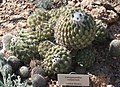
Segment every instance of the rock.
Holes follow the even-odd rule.
[[[120,14],[120,4],[118,5],[114,8],[117,12],[118,13]]]

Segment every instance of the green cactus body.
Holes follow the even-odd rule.
[[[52,9],[48,12],[50,16],[50,18],[48,22],[49,28],[53,30],[56,24],[56,22],[58,19],[61,13],[62,14],[67,8],[62,6],[62,7],[56,9]]]
[[[11,40],[13,36],[14,35],[8,34],[7,34],[3,36],[2,39],[3,49],[5,50],[9,50]]]
[[[58,22],[56,24],[54,31],[55,31],[54,35],[56,40],[56,44],[57,43],[70,49],[72,48],[73,49],[81,49],[89,45],[93,41],[95,37],[96,27],[95,22],[92,17],[92,16],[88,14],[83,11],[82,11],[78,8],[79,9],[75,8],[70,8],[68,9],[64,12],[64,13],[60,15],[59,19],[57,20]]]
[[[26,59],[30,59],[35,57],[35,54],[36,56],[38,51],[37,49],[40,41],[42,41],[53,38],[53,30],[50,29],[48,24],[44,22],[45,23],[42,23],[33,27],[30,27],[26,29],[21,30],[17,36],[17,39],[15,43],[13,44],[11,44],[11,50],[13,51],[14,55],[20,59],[24,60]]]
[[[69,70],[71,67],[71,60],[70,51],[65,48],[66,47],[56,45],[54,46],[48,50],[48,51],[45,56],[45,58],[42,63],[42,66],[45,71],[49,74],[52,74],[55,73],[53,74],[58,73],[65,73],[69,72]]]
[[[34,67],[31,72],[31,76],[35,74],[38,74],[44,77],[46,74],[44,70],[43,71],[42,67],[38,66],[36,67]]]
[[[48,50],[49,49],[54,46],[56,45],[50,41],[46,40],[47,41],[40,42],[39,47],[38,45],[38,50],[39,54],[43,56],[43,58]]]
[[[27,21],[27,25],[31,27],[41,24],[43,21],[48,21],[49,17],[49,14],[44,10],[40,9],[36,9],[34,13],[33,11],[33,14],[28,17]]]
[[[53,30],[51,29],[50,28],[48,24],[46,23],[42,23],[41,25],[37,25],[37,26],[31,28],[33,33],[34,32],[36,33],[33,35],[36,35],[39,41],[47,40],[53,38]]]
[[[47,82],[44,77],[38,74],[33,74],[35,75],[32,75],[31,79],[32,77],[32,86],[35,87],[47,87]]]
[[[63,6],[65,7],[61,6],[61,7],[56,9],[52,9],[47,13],[49,13],[51,18],[58,18],[60,15],[61,14],[65,11],[66,11],[67,7]]]
[[[18,57],[13,56],[9,56],[7,60],[7,63],[12,66],[13,72],[16,72],[21,65],[22,65],[20,59],[16,58]]]
[[[11,66],[8,64],[6,64],[3,66],[4,72],[7,76],[8,74],[12,74],[12,70],[13,71]]]
[[[28,67],[24,66],[23,66],[19,68],[19,73],[22,79],[23,77],[24,79],[29,77],[29,71]]]
[[[91,48],[86,48],[82,49],[78,51],[76,57],[75,55],[76,64],[81,67],[85,68],[89,68],[92,64],[93,66],[93,64],[95,61],[95,53],[93,49]]]
[[[99,20],[96,20],[96,25],[97,23],[96,27],[97,25],[95,37],[95,41],[93,42],[97,43],[100,43],[105,41],[107,37],[108,30],[107,29],[107,24],[106,24]]]
[[[32,58],[36,57],[38,53],[37,49],[39,41],[39,39],[38,39],[36,34],[34,33],[36,32],[33,32],[29,29],[28,28],[26,29],[21,30],[21,32],[17,35],[16,39],[17,38],[15,42],[12,42],[10,48],[13,53],[16,57],[22,61],[27,62],[29,62],[31,58]]]
[[[50,28],[51,24],[50,26],[50,23],[46,22],[40,22],[42,23],[33,27],[30,27],[29,30],[30,33],[34,33],[35,36],[41,41],[48,39],[54,38],[53,37],[53,29]],[[28,34],[29,34],[29,33],[28,32]]]
[[[114,40],[112,41],[111,42],[109,48],[109,52],[111,56],[115,57],[119,57],[120,55],[120,40]]]

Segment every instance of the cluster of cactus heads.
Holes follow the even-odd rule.
[[[36,59],[40,60],[39,66],[35,66],[31,68],[31,75],[33,87],[45,87],[47,83],[44,77],[47,73],[49,75],[63,73],[70,73],[73,69],[75,70],[72,65],[74,65],[74,64],[79,67],[82,68],[86,69],[91,67],[95,61],[95,52],[89,47],[94,45],[94,42],[101,43],[103,43],[106,38],[107,34],[107,26],[103,22],[99,20],[95,20],[91,15],[84,11],[79,8],[77,8],[64,6],[57,9],[53,9],[49,11],[48,11],[41,9],[37,10],[30,15],[27,20],[27,27],[26,29],[22,29],[16,36],[15,42],[13,37],[11,40],[12,40],[9,47],[12,52],[16,57],[11,57],[7,59],[8,64],[12,67],[13,67],[15,63],[19,65],[15,67],[17,68],[11,68],[14,69],[13,71],[9,70],[10,68],[5,72],[8,73],[15,72],[19,67],[18,74],[19,74],[21,78],[28,78],[29,72],[29,71],[28,67],[24,66],[21,67],[20,62],[21,61],[25,63],[29,63],[31,59]],[[119,54],[119,49],[115,48],[120,44],[115,45],[111,44],[114,42],[111,42],[110,47],[110,53],[114,54],[116,52],[115,56]],[[39,79],[43,83],[37,83]],[[8,65],[3,66],[6,67],[8,67]]]
[[[95,38],[96,28],[96,24],[92,16],[83,11],[79,8],[75,8],[64,6],[65,7],[61,7],[58,9],[53,9],[47,12],[47,11],[41,9],[34,12],[28,18],[27,22],[28,28],[26,29],[21,30],[17,36],[16,35],[17,40],[13,43],[12,42],[10,47],[14,55],[26,63],[30,61],[31,59],[39,57],[38,59],[42,60],[40,64],[45,71],[46,72],[51,74],[52,73],[69,73],[69,72],[72,67],[71,68],[72,62],[72,55],[70,55],[71,51],[72,50],[76,50],[83,49],[91,44],[92,44],[92,42]],[[84,62],[87,61],[86,59]],[[84,67],[87,68],[87,66]],[[42,55],[42,59],[41,57]]]
[[[16,76],[15,73],[15,71],[13,69],[15,68],[19,69],[17,68],[21,66],[20,65],[19,62],[21,62],[17,60],[20,60],[14,56],[11,56],[7,58],[3,58],[6,56],[1,56],[0,54],[1,59],[0,57],[0,76],[1,74],[0,81],[0,86],[3,87],[30,87],[26,85],[28,84],[25,82],[20,82],[22,81],[20,76]],[[14,67],[13,65],[14,63]],[[17,73],[17,69],[16,71]],[[14,71],[14,73],[12,72]]]

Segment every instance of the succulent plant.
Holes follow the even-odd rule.
[[[31,76],[35,74],[38,74],[44,77],[46,73],[45,72],[42,68],[43,67],[37,66],[33,68],[31,72]]]
[[[33,14],[29,16],[27,20],[27,24],[30,28],[28,29],[30,29],[36,34],[34,35],[38,35],[36,36],[41,40],[42,40],[46,39],[51,38],[53,31],[51,28],[51,25],[53,24],[49,23],[48,22],[48,21],[50,17],[49,13],[46,11],[41,9],[37,9],[34,13],[33,11]]]
[[[49,23],[42,23],[41,25],[35,26],[35,30],[33,30],[39,33],[37,34],[40,41],[52,39],[50,38],[53,38],[53,30],[50,28]]]
[[[88,48],[84,48],[78,51],[76,57],[75,56],[77,66],[83,67],[84,68],[88,68],[93,65],[93,64],[95,61],[95,53],[94,49],[90,48],[92,47],[86,47]]]
[[[4,54],[0,52],[0,63],[1,65],[5,65],[6,61],[5,57],[4,59]]]
[[[59,8],[52,9],[49,11],[48,12],[50,16],[50,18],[57,19],[60,15],[61,14],[68,8],[66,6],[62,6]]]
[[[70,9],[66,9],[66,11],[62,13],[57,21],[54,31],[55,31],[54,34],[54,35],[56,42],[57,43],[70,49],[81,49],[91,44],[95,37],[96,29],[96,25],[94,20],[91,15],[90,15],[83,11],[78,8],[68,8]]]
[[[42,23],[39,25],[37,25],[33,27],[29,27],[26,29],[21,30],[17,36],[17,38],[16,42],[12,43],[11,46],[11,50],[12,50],[14,55],[20,59],[23,60],[28,59],[28,60],[36,56],[38,52],[38,51],[37,49],[40,41],[48,40],[52,38],[53,38],[53,30],[48,27],[50,26],[46,23]],[[24,53],[25,51],[26,53],[26,54]]]
[[[39,43],[38,50],[39,54],[43,56],[44,57],[49,48],[50,48],[55,45],[54,43],[48,40],[46,40],[44,41]]]
[[[3,66],[4,65],[0,64],[0,72],[2,75],[3,82],[1,79],[0,83],[0,87],[32,87],[26,84],[28,83],[26,81],[22,82],[21,83],[21,79],[20,76],[17,76],[13,74],[14,75],[9,74],[11,73],[11,69],[10,65],[7,64]],[[15,79],[13,79],[13,77],[18,77]],[[7,69],[7,74],[6,72]],[[8,74],[8,72],[9,72],[9,73]]]
[[[65,47],[57,45],[56,45],[52,47],[48,50],[48,53],[47,51],[44,59],[42,63],[42,66],[46,73],[47,72],[49,74],[64,73],[68,73],[70,71],[71,65],[71,58],[70,51],[65,48]]]
[[[11,74],[12,74],[12,69],[13,71],[12,66],[8,65],[10,64],[6,64],[4,65],[3,66],[4,72],[6,75]]]
[[[2,39],[3,49],[5,50],[9,50],[10,46],[11,38],[12,40],[13,36],[12,34],[7,34],[3,36]]]
[[[0,81],[0,87],[3,87],[4,85],[2,81]]]
[[[39,25],[44,21],[44,22],[47,21],[48,21],[49,17],[48,11],[47,13],[45,10],[41,9],[37,9],[28,17],[27,21],[27,25],[31,27],[33,27]]]
[[[110,55],[114,57],[119,57],[120,55],[120,40],[113,40],[110,42],[109,51]]]
[[[18,67],[19,69],[22,64],[20,60],[21,59],[16,58],[18,57],[13,56],[9,56],[7,60],[7,63],[12,66],[13,72],[16,72],[18,69]]]
[[[108,25],[104,23],[100,20],[96,20],[96,25],[97,23],[96,28],[97,26],[96,31],[95,38],[94,42],[97,43],[102,43],[106,40],[108,33],[107,26]]]
[[[11,43],[11,44],[10,48],[13,53],[13,55],[14,55],[19,59],[22,61],[26,62],[27,64],[30,60],[31,59],[39,55],[36,54],[38,54],[37,49],[37,48],[39,41],[36,34],[31,30],[28,28],[26,29],[21,30],[17,36],[16,35],[17,40],[15,42]]]
[[[59,8],[52,9],[49,11],[48,12],[50,16],[50,17],[47,24],[48,24],[50,30],[53,30],[55,27],[57,21],[61,13],[62,14],[66,9],[67,8],[62,6]],[[53,36],[54,38],[54,35]]]
[[[84,67],[82,67],[78,65],[79,66],[74,67],[75,72],[78,74],[84,74],[86,72],[86,68]]]
[[[25,78],[23,79],[28,78],[29,74],[29,70],[28,67],[24,66],[23,66],[19,68],[19,73],[22,79],[23,78]]]
[[[31,79],[32,77],[32,83],[33,87],[47,87],[47,83],[44,77],[38,74],[33,74],[35,75],[32,75]]]

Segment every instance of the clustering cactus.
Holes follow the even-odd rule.
[[[57,21],[59,22],[57,22],[55,27],[57,27],[53,30],[55,31],[54,34],[56,40],[56,44],[57,43],[70,49],[70,48],[75,49],[81,49],[91,44],[95,37],[96,27],[95,22],[91,15],[88,14],[83,11],[82,11],[79,9],[74,8],[71,8],[67,9],[64,13],[60,15],[59,19]]]
[[[19,69],[22,64],[20,60],[21,59],[19,59],[15,56],[9,56],[7,59],[7,63],[12,66],[13,72],[16,72],[18,69],[18,67]]]
[[[3,65],[4,72],[6,75],[11,74],[12,74],[12,70],[13,72],[12,67],[12,66],[8,64],[4,64],[6,65]]]
[[[52,10],[48,12],[44,10],[40,10],[36,11],[30,16],[29,16],[27,20],[27,25],[30,26],[26,29],[21,30],[17,36],[16,38],[17,38],[15,42],[11,43],[11,47],[10,47],[14,55],[19,59],[25,62],[29,62],[32,58],[36,58],[39,57],[39,54],[42,55],[43,59],[42,60],[41,65],[45,71],[45,72],[50,73],[66,73],[70,71],[71,67],[72,61],[69,49],[81,49],[91,44],[95,37],[96,29],[95,30],[96,27],[95,22],[91,16],[85,12],[80,10],[78,7],[78,9],[69,7],[65,6],[67,7],[62,7],[58,9],[52,9]],[[84,62],[86,61],[82,60],[80,60]],[[86,67],[88,66],[86,65],[85,65]]]
[[[35,58],[33,57],[37,56],[37,49],[38,41],[39,41],[36,35],[36,33],[34,36],[34,32],[30,31],[30,29],[25,29],[21,31],[16,38],[18,39],[14,42],[12,44],[11,42],[11,47],[10,48],[14,55],[19,59],[25,62],[29,62],[31,58]]]
[[[69,72],[69,70],[71,67],[71,58],[70,51],[65,48],[66,47],[56,45],[52,47],[48,50],[42,63],[42,66],[45,71],[50,74],[52,73],[56,74],[54,73],[65,73]]]
[[[107,24],[104,23],[100,20],[96,20],[96,25],[97,23],[96,28],[97,26],[96,30],[95,39],[94,43],[101,43],[105,41],[107,37],[108,33]]]
[[[79,66],[85,68],[90,68],[88,67],[92,66],[95,61],[95,53],[94,49],[90,48],[92,47],[87,48],[89,47],[82,49],[78,51],[75,57],[75,60],[77,61],[75,61],[78,67]]]
[[[10,73],[6,73],[6,68],[3,66],[2,65],[0,62],[0,73],[2,74],[3,80],[4,81],[0,81],[0,86],[3,87],[30,87],[28,84],[27,86],[27,82],[21,82],[21,80],[20,76],[17,76],[17,78],[13,80],[12,77],[15,77],[14,73],[13,75],[10,75]],[[9,65],[4,65],[7,66]],[[9,69],[7,71],[10,69],[7,67]]]
[[[34,12],[28,17],[27,21],[27,25],[31,27],[38,25],[42,23],[42,21],[47,21],[49,19],[49,15],[48,12],[44,11],[46,10],[40,9],[36,9],[35,12]]]
[[[40,42],[38,49],[39,54],[43,56],[45,56],[46,52],[48,52],[49,48],[53,47],[55,44],[53,42],[46,40],[47,41]]]
[[[111,42],[109,48],[109,52],[111,56],[115,57],[119,57],[120,55],[120,40],[114,40],[112,41]]]
[[[11,38],[12,40],[13,36],[12,34],[7,34],[2,37],[3,50],[3,51],[8,50],[9,50],[10,46]]]
[[[44,77],[38,74],[34,74],[33,76],[32,74],[32,83],[33,87],[47,87],[47,82]]]
[[[45,76],[46,72],[49,76],[50,75],[61,73],[68,73],[73,69],[72,65],[74,61],[78,67],[84,68],[88,68],[93,64],[95,60],[95,56],[94,51],[89,48],[85,48],[88,47],[94,40],[98,40],[98,38],[103,38],[103,36],[107,33],[103,33],[105,29],[105,27],[101,25],[103,23],[99,22],[97,23],[97,27],[95,21],[92,17],[92,16],[87,13],[83,11],[79,8],[75,8],[69,7],[65,6],[67,7],[62,7],[58,9],[53,9],[48,12],[44,10],[40,10],[33,12],[33,14],[27,18],[27,29],[22,29],[16,37],[16,40],[12,42],[10,48],[14,55],[19,59],[25,63],[28,64],[32,58],[33,59],[38,58],[40,61],[40,67],[36,66],[31,68],[32,70],[31,75],[33,79],[32,84],[37,87],[44,87],[46,83],[44,80],[44,78],[40,76]],[[28,68],[22,67],[19,70],[20,75],[22,78],[27,77],[28,73]],[[75,51],[76,55],[74,55],[75,61],[72,60],[73,56],[73,51],[76,50],[78,51]],[[12,59],[8,58],[8,62],[15,62]],[[41,84],[37,84],[39,79],[42,82],[45,83],[45,84],[40,83]],[[40,55],[42,55],[42,59],[41,57]],[[15,61],[16,63],[16,58]]]
[[[31,72],[31,76],[35,74],[38,74],[42,76],[45,76],[46,74],[43,68],[39,66],[37,66],[33,68]]]
[[[51,15],[49,16],[53,18],[51,19],[55,19],[59,17],[61,13],[62,14],[67,8],[68,7],[61,6],[60,8],[52,9],[49,11],[47,12]]]
[[[28,78],[29,76],[29,71],[28,67],[24,66],[23,66],[19,68],[19,73],[22,78]]]

